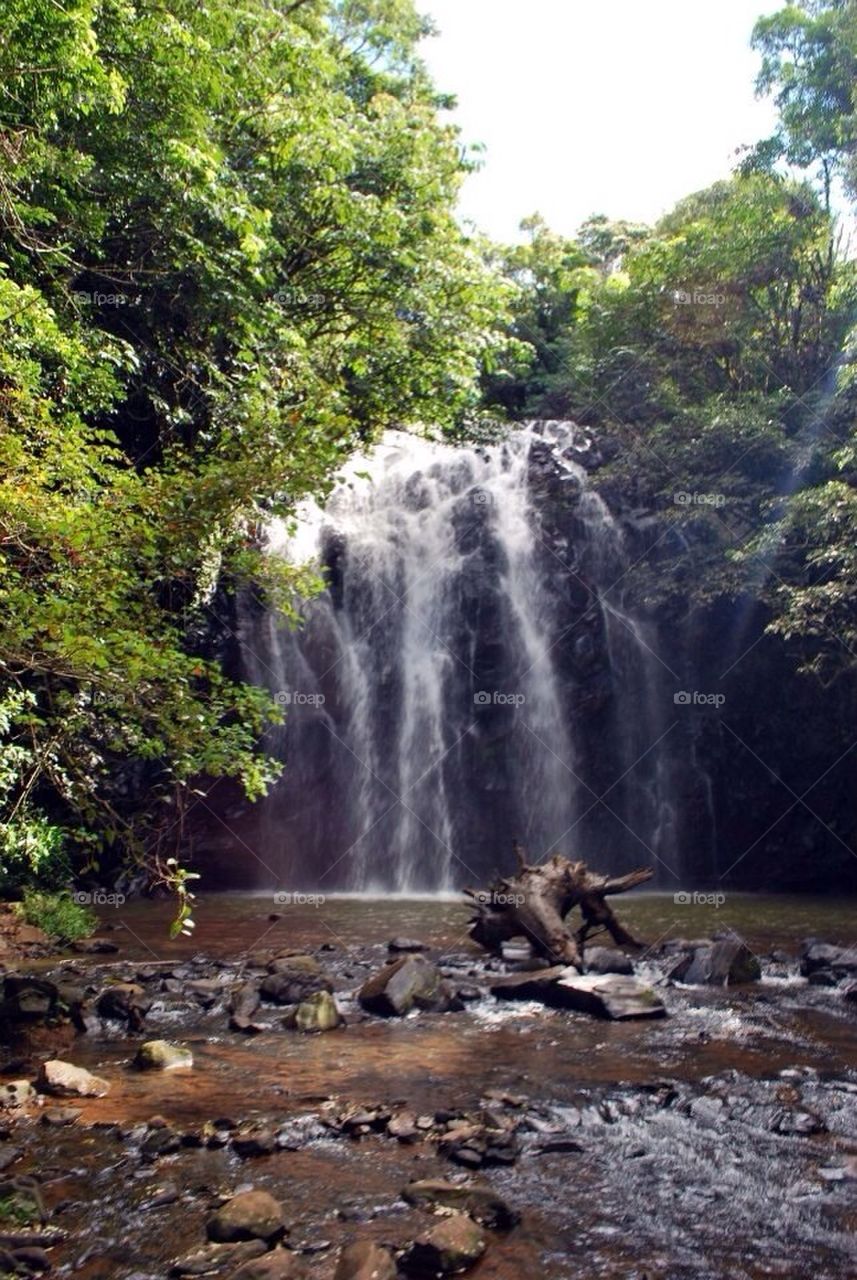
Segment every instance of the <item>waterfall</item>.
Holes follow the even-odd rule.
[[[270,531],[270,553],[318,563],[327,583],[325,592],[305,604],[303,627],[293,631],[246,600],[239,615],[246,678],[267,686],[286,708],[286,725],[271,732],[267,748],[286,762],[282,779],[258,809],[258,838],[266,865],[294,886],[396,892],[429,891],[479,882],[509,862],[511,841],[518,838],[534,861],[557,849],[615,867],[671,857],[673,819],[663,736],[669,707],[652,631],[625,608],[623,593],[612,586],[629,568],[622,532],[592,488],[578,459],[584,446],[573,423],[536,423],[514,431],[497,444],[459,447],[389,431],[375,450],[351,463],[323,510],[311,504],[301,511],[295,531],[276,524]]]

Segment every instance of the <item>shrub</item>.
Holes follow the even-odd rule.
[[[28,889],[17,909],[27,923],[38,927],[58,941],[69,942],[91,935],[96,927],[97,919],[92,911],[76,902],[66,893],[55,894]]]

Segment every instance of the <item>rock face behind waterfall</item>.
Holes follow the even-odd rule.
[[[623,606],[623,580],[631,564],[621,530],[590,486],[578,459],[583,446],[573,425],[558,423],[523,428],[501,443],[460,449],[390,432],[368,462],[362,458],[322,511],[307,512],[296,537],[272,534],[272,552],[320,564],[328,589],[305,607],[306,626],[292,633],[246,600],[239,617],[245,677],[272,689],[285,706],[287,723],[272,734],[269,747],[287,763],[283,778],[254,816],[253,842],[273,878],[307,887],[414,890],[449,888],[490,875],[515,835],[536,859],[556,848],[606,859],[619,871],[655,856],[668,866],[675,860],[674,761],[659,740],[669,725],[673,698],[647,620],[630,616]]]

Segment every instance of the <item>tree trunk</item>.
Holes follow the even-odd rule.
[[[589,934],[606,930],[618,945],[640,948],[644,945],[623,927],[605,900],[607,896],[625,892],[649,880],[653,874],[653,868],[641,868],[619,877],[602,876],[589,870],[584,862],[572,862],[558,853],[541,865],[527,865],[519,846],[514,845],[520,868],[516,876],[498,879],[487,891],[465,889],[478,911],[471,921],[469,933],[473,940],[495,954],[502,954],[502,943],[520,935],[529,941],[534,952],[552,963],[570,964],[584,971],[583,950]],[[574,934],[566,924],[566,916],[578,905],[584,920]]]

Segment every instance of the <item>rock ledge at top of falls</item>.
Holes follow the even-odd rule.
[[[555,966],[538,972],[515,974],[497,978],[490,985],[491,994],[502,999],[538,1000],[550,1007],[576,1011],[611,1020],[646,1019],[663,1017],[667,1014],[663,1002],[653,989],[635,978],[621,975],[579,974],[573,967]]]

